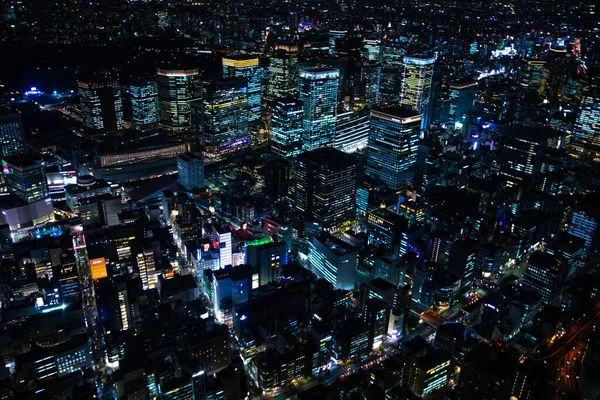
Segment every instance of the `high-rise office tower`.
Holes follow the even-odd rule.
[[[367,175],[380,180],[391,189],[397,190],[413,182],[415,162],[416,162],[422,115],[417,112],[397,107],[385,107],[371,110],[371,127],[368,144],[368,158],[366,171]]]
[[[505,177],[509,186],[532,183],[535,177],[539,172],[542,158],[548,139],[547,132],[539,129],[520,126],[513,126],[507,136],[505,145],[500,160],[500,174]]]
[[[336,129],[334,143],[334,147],[339,150],[350,153],[367,146],[370,128],[370,112],[367,108],[356,111],[351,110],[339,113],[336,118]]]
[[[547,253],[536,252],[529,256],[527,267],[522,282],[523,286],[531,289],[540,294],[544,303],[549,304],[557,305],[562,293],[562,291],[568,272],[569,268],[566,262]]]
[[[409,378],[408,378],[410,390],[417,396],[421,398],[426,398],[432,393],[446,386],[452,373],[452,359],[450,355],[441,349],[429,350],[426,354],[415,359],[409,369]]]
[[[404,56],[403,62],[404,68],[400,97],[400,104],[415,110],[424,116],[421,122],[424,129],[428,127],[430,117],[430,102],[432,94],[432,88],[434,69],[436,58],[416,55],[414,56]]]
[[[233,265],[232,238],[232,232],[228,226],[224,226],[213,224],[212,231],[212,238],[216,245],[219,250],[220,256],[220,261],[219,265],[221,269],[229,266]]]
[[[248,130],[249,117],[248,104],[247,82],[246,78],[229,78],[224,80],[207,81],[202,84],[203,97],[202,102],[202,130],[204,143],[212,145],[216,153],[223,153],[250,146],[250,136]]]
[[[304,109],[304,132],[303,145],[306,152],[333,145],[335,136],[338,94],[340,71],[337,69],[308,69],[300,72],[299,86],[300,100],[302,100]]]
[[[24,131],[22,123],[21,114],[17,112],[13,112],[7,109],[0,108],[0,157],[6,157],[23,153],[24,149]]]
[[[190,153],[183,153],[177,157],[178,177],[181,185],[188,190],[191,190],[196,188],[200,188],[204,186],[204,162],[202,158]]]
[[[264,243],[248,243],[245,248],[245,263],[251,265],[259,275],[259,285],[263,286],[275,281],[279,278],[281,266],[286,265],[288,261],[288,251],[287,242],[275,240],[275,241]]]
[[[567,229],[568,233],[585,241],[581,257],[582,261],[586,261],[589,256],[593,239],[594,239],[598,225],[599,219],[597,213],[597,203],[584,201],[578,201],[576,210],[575,208],[571,215],[571,219]]]
[[[47,179],[44,167],[36,159],[31,156],[25,155],[17,155],[3,158],[2,162],[5,181],[9,192],[27,203],[31,203],[48,197],[48,192]]]
[[[464,238],[453,243],[451,247],[448,265],[448,270],[461,279],[461,287],[470,289],[474,286],[475,272],[475,268],[479,246],[477,242],[471,239],[466,239]]]
[[[588,94],[583,97],[578,117],[575,125],[574,134],[575,138],[578,140],[590,143],[596,145],[600,145],[600,90],[598,95]]]
[[[356,157],[331,148],[325,148],[301,154],[296,160],[294,175],[296,186],[295,206],[298,211],[303,214],[306,221],[316,222],[326,229],[330,229],[340,224],[353,220],[355,216],[355,198],[357,178],[357,162]]]
[[[353,290],[355,286],[355,279],[357,264],[357,250],[348,244],[337,238],[328,234],[313,237],[309,245],[308,260],[312,272],[319,278],[324,279],[333,285],[334,289]]]
[[[274,54],[270,57],[269,70],[269,77],[267,91],[267,95],[272,99],[296,94],[298,90],[298,45],[286,42],[276,44]]]
[[[158,121],[158,94],[157,85],[154,79],[146,79],[140,78],[135,80],[130,86],[130,92],[132,108],[132,121],[135,126],[146,126],[154,124]]]
[[[517,73],[517,82],[520,87],[526,90],[531,91],[535,91],[539,90],[545,63],[545,61],[538,60],[522,59],[520,63],[518,72]]]
[[[403,62],[406,51],[405,44],[401,43],[398,38],[393,37],[389,37],[382,43],[381,48],[382,67],[381,71],[379,97],[382,103],[389,105],[395,106],[399,104],[402,81],[402,72],[404,68]]]
[[[201,84],[198,68],[157,68],[157,81],[159,113],[159,125],[171,133],[187,132],[191,127],[191,118],[192,112],[190,102],[201,99]]]
[[[408,219],[384,208],[378,208],[368,213],[368,220],[367,224],[368,236],[368,241],[369,245],[382,246],[393,255],[397,257],[400,253],[400,249],[407,247],[407,243],[402,243],[403,239],[405,240],[404,232],[408,227]]]
[[[353,85],[353,96],[352,103],[354,108],[360,109],[367,108],[369,109],[375,106],[379,101],[379,95],[381,72],[381,65],[378,61],[366,60],[358,63],[355,73]]]
[[[276,99],[275,102],[271,119],[272,137],[272,147],[275,152],[285,158],[292,157],[302,152],[302,139],[304,128],[304,110],[302,101],[291,97],[282,98]]]
[[[124,128],[122,99],[118,80],[114,79],[92,78],[94,79],[78,80],[78,92],[83,120],[83,127],[94,132],[109,132]]]
[[[254,55],[235,55],[223,57],[222,61],[223,67],[223,78],[246,78],[247,82],[247,90],[249,117],[250,123],[260,120],[261,115],[262,83],[262,68],[259,64],[259,57]]]
[[[364,321],[370,326],[369,341],[369,347],[373,350],[379,349],[383,344],[384,339],[387,335],[389,320],[389,311],[387,304],[382,300],[376,297],[366,299],[364,311]]]
[[[476,81],[463,81],[459,82],[450,83],[449,90],[450,101],[449,116],[450,121],[454,123],[458,122],[462,124],[466,119],[467,114],[472,111],[475,98],[477,85]]]
[[[152,249],[145,249],[142,253],[137,254],[137,257],[136,257],[138,269],[142,282],[142,286],[143,290],[153,289],[156,288],[157,276],[156,278],[154,253],[153,253]]]

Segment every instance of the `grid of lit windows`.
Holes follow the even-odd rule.
[[[414,168],[416,162],[422,114],[394,107],[389,107],[371,111],[371,130],[369,135],[368,148],[367,175],[382,181],[391,189],[396,190],[413,182]]]
[[[336,69],[311,69],[300,72],[299,89],[300,95],[300,99],[303,103],[304,115],[304,132],[303,145],[305,151],[310,151],[325,147],[332,146],[334,142],[336,125],[338,91],[340,72]]]

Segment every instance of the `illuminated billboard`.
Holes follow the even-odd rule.
[[[90,266],[92,278],[93,279],[95,280],[108,277],[107,276],[106,263],[105,258],[101,257],[103,258],[98,258],[90,260]]]

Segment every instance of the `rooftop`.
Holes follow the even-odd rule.
[[[323,148],[315,150],[303,154],[298,157],[313,163],[331,168],[337,170],[341,170],[351,166],[356,166],[357,162],[356,157],[333,148]]]
[[[345,242],[329,234],[322,234],[324,235],[315,236],[313,240],[317,240],[325,246],[335,254],[338,255],[345,255],[356,251],[356,249]]]

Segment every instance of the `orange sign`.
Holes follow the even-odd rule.
[[[92,278],[93,279],[95,280],[107,277],[107,273],[106,264],[105,258],[96,258],[98,259],[94,259],[90,260],[90,266]]]

